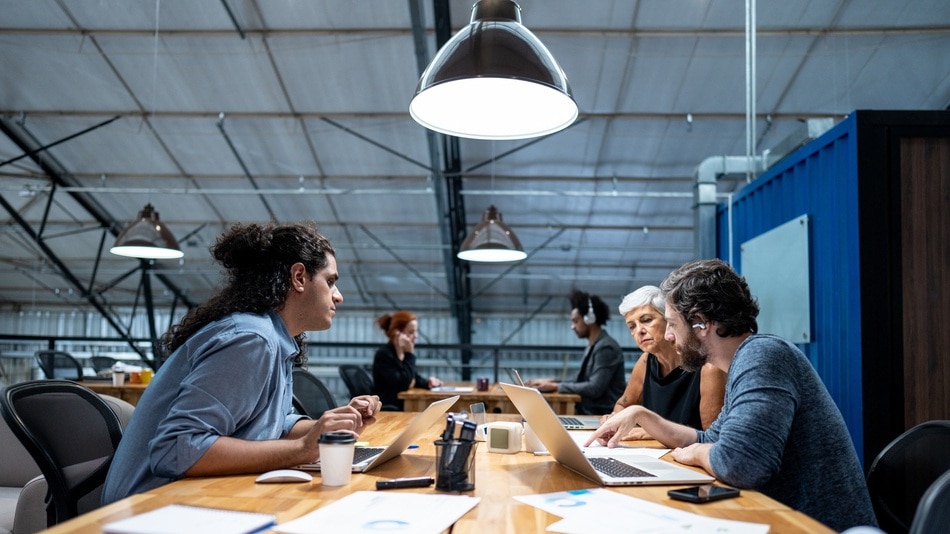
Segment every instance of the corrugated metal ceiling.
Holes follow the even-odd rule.
[[[0,5],[0,162],[117,118],[39,154],[0,166],[3,228],[0,232],[0,304],[10,307],[89,306],[86,289],[102,307],[126,306],[140,298],[136,261],[108,255],[113,235],[149,201],[186,248],[184,260],[158,262],[155,305],[168,306],[175,294],[200,303],[219,280],[206,248],[234,221],[316,220],[337,247],[346,309],[376,311],[402,307],[424,312],[446,311],[461,301],[479,315],[563,313],[566,293],[574,286],[614,301],[640,285],[657,282],[673,268],[694,257],[694,170],[708,156],[745,154],[745,3],[732,0],[522,0],[523,21],[555,55],[570,79],[581,112],[579,122],[562,132],[534,141],[458,141],[459,189],[467,232],[492,202],[524,243],[529,259],[517,265],[452,265],[446,253],[453,236],[446,234],[445,169],[432,167],[428,132],[411,120],[406,109],[420,72],[416,54],[430,59],[435,51],[432,2],[420,1],[427,50],[415,49],[411,0],[311,1],[273,0],[141,0],[1,0]],[[945,0],[758,0],[756,153],[777,145],[810,117],[841,117],[855,109],[945,109],[950,102],[950,3]],[[449,1],[453,32],[468,22],[471,2]],[[745,176],[721,180],[718,191],[728,194],[743,184]]]

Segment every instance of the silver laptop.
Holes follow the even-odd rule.
[[[562,465],[593,481],[605,486],[697,484],[715,481],[714,477],[678,466],[672,463],[647,456],[626,455],[614,457],[598,455],[587,456],[565,428],[559,424],[556,415],[537,389],[502,383],[501,386],[523,417],[531,426],[551,455]]]
[[[352,468],[352,472],[365,472],[402,454],[409,446],[413,440],[417,438],[453,406],[460,396],[454,396],[432,402],[428,407],[411,421],[392,443],[385,447],[356,447],[354,451],[354,458]],[[316,471],[320,470],[320,461],[310,464],[297,465],[297,469]]]
[[[599,428],[600,424],[600,417],[596,416],[587,416],[573,415],[565,416],[557,415],[558,419],[567,430],[595,430]],[[507,370],[514,383],[520,386],[524,387],[525,385],[517,369],[511,368]]]

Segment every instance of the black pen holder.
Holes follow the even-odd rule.
[[[434,441],[436,448],[436,489],[443,491],[472,491],[475,486],[475,454],[477,441],[453,439],[451,440],[438,440]]]

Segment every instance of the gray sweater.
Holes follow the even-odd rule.
[[[735,487],[755,489],[840,531],[858,525],[877,525],[861,466],[843,418],[816,372],[801,351],[783,339],[769,335],[752,335],[740,345],[728,372],[724,405],[718,418],[706,432],[698,431],[699,442],[714,443],[710,453],[710,461],[716,478]]]

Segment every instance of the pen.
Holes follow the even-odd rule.
[[[451,414],[447,415],[447,422],[446,427],[442,435],[442,440],[447,442],[451,440],[454,435],[455,423],[453,415]]]
[[[427,476],[422,477],[411,477],[399,478],[388,480],[377,480],[376,486],[377,490],[388,489],[426,487],[434,483],[434,478]]]

